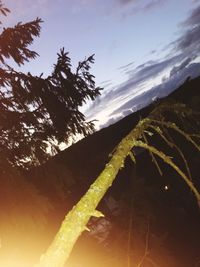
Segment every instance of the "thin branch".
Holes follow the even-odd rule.
[[[152,265],[156,267],[160,267],[158,264],[149,257],[147,257],[146,260],[152,264]]]
[[[168,128],[170,128],[174,130],[184,137],[191,143],[192,143],[195,148],[200,152],[200,146],[198,145],[197,144],[191,137],[190,134],[187,133],[180,129],[175,123],[163,121],[162,122],[157,120],[153,120],[151,121],[158,123],[156,124],[161,124],[167,127]]]
[[[149,231],[150,233],[149,228],[150,228],[149,225],[149,221],[147,224],[147,230],[145,242],[145,249],[144,254],[142,258],[136,267],[140,267],[146,258],[149,253]]]
[[[164,103],[150,113],[150,114],[147,118],[140,120],[133,130],[124,138],[121,141],[116,148],[111,158],[101,173],[85,194],[80,200],[66,216],[60,227],[60,228],[51,244],[45,253],[41,258],[37,267],[63,267],[67,260],[78,238],[85,229],[86,231],[86,226],[91,216],[99,217],[104,215],[100,212],[96,211],[97,206],[113,182],[120,169],[123,168],[125,159],[130,153],[134,147],[141,147],[150,151],[161,158],[165,162],[171,166],[184,180],[196,197],[200,204],[200,194],[190,180],[179,168],[172,160],[161,151],[145,143],[140,140],[143,134],[154,121],[158,123],[155,119],[162,118],[161,113],[167,111],[172,111],[177,108],[178,109],[183,110],[183,105],[177,104],[172,104]],[[187,137],[186,139],[191,141],[187,134],[182,134]],[[160,122],[161,126],[162,122]],[[177,128],[173,126],[173,128]]]
[[[151,151],[153,153],[160,157],[165,162],[173,168],[183,179],[189,187],[193,193],[196,197],[198,202],[199,207],[200,205],[200,194],[192,182],[183,172],[171,159],[170,157],[165,154],[161,151],[160,151],[156,148],[145,143],[141,141],[135,141],[135,146],[141,147]]]
[[[175,143],[172,139],[172,138],[169,134],[167,139],[166,134],[164,135],[160,128],[156,126],[152,125],[148,126],[153,129],[155,131],[156,131],[159,136],[166,142],[169,147],[174,148],[175,148],[181,157],[185,165],[188,175],[191,181],[192,179],[190,169],[186,159],[185,158],[185,157],[182,151],[181,150]],[[171,140],[168,139],[169,137]]]
[[[128,230],[128,234],[127,249],[127,267],[131,267],[131,259],[130,254],[131,248],[131,244],[132,238],[131,240],[132,235],[132,231],[133,219],[133,197],[131,194],[131,198],[130,213],[129,223]]]
[[[154,155],[150,150],[149,152],[151,156],[152,160],[154,163],[158,171],[161,176],[163,175],[162,171]],[[148,144],[148,141],[144,133],[142,134],[144,135],[142,135],[145,142],[146,143]]]

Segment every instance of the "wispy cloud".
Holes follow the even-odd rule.
[[[126,5],[130,4],[135,5],[139,5],[140,3],[141,7],[144,7],[149,8],[154,7],[164,2],[164,0],[117,0],[120,5]]]
[[[182,35],[170,44],[171,47],[173,52],[181,53],[185,58],[189,57],[192,58],[197,57],[200,51],[200,5],[193,10],[185,21],[181,23],[182,31]]]
[[[165,3],[166,3],[166,0],[117,0],[119,6],[120,6],[121,9],[123,7],[128,9],[125,11],[123,11],[123,16],[127,16],[135,14],[139,12],[145,12],[153,10],[159,7]]]
[[[135,63],[134,61],[131,62],[117,68],[117,70],[119,70],[123,72],[126,72],[130,70],[131,68],[132,70],[132,68]]]
[[[134,3],[139,1],[135,0],[137,1],[133,0],[119,0],[119,3],[123,5],[130,4],[128,3],[134,2]]]
[[[194,27],[196,26],[199,25],[200,21],[200,6],[199,6],[193,10],[188,18],[183,22],[182,23],[183,27],[189,27],[187,26]]]
[[[150,10],[151,10],[160,6],[164,4],[166,1],[162,0],[155,0],[153,1],[149,1],[149,3],[148,3],[143,6],[143,10],[147,11]]]
[[[191,63],[192,59],[193,58],[186,58],[182,63],[173,67],[170,72],[170,77],[174,76],[175,75],[181,71],[185,68]]]
[[[175,76],[172,72],[168,78],[167,78],[160,84],[151,88],[151,90],[145,90],[137,95],[133,98],[126,102],[121,106],[117,109],[114,109],[110,116],[119,116],[119,114],[124,114],[124,112],[132,110],[133,111],[138,110],[136,109],[141,108],[148,104],[153,100],[151,99],[155,99],[163,97],[167,95],[179,86],[189,77],[193,78],[198,76],[199,74],[200,76],[200,63],[192,63],[185,68],[183,69],[182,67],[181,71],[177,71]]]
[[[93,109],[89,110],[88,114],[91,119],[95,115],[100,118],[107,115],[107,123],[105,117],[104,126],[121,118],[126,114],[135,111],[135,110],[144,106],[154,99],[156,96],[161,97],[168,94],[183,82],[188,76],[195,77],[200,75],[200,63],[194,63],[194,60],[200,57],[200,6],[194,9],[189,15],[187,19],[181,24],[181,33],[175,41],[171,42],[168,46],[170,49],[169,53],[165,58],[161,58],[153,61],[147,61],[140,65],[135,67],[131,62],[119,69],[128,75],[128,79],[117,87],[104,93],[98,100],[98,105],[93,105]],[[127,1],[119,1],[122,3]]]
[[[47,15],[55,10],[55,9],[63,0],[54,1],[52,0],[33,0],[35,1],[29,0],[19,0],[15,1],[11,0],[6,0],[5,3],[6,7],[7,7],[11,10],[11,14],[6,18],[3,18],[3,22],[9,26],[12,26],[20,21],[26,22],[27,20],[29,21],[38,17],[44,18]]]
[[[200,0],[191,0],[193,4],[196,4],[200,2]]]

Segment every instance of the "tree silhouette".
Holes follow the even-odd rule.
[[[39,56],[36,52],[29,49],[28,46],[32,44],[34,37],[39,37],[42,20],[37,17],[35,20],[24,24],[18,23],[14,28],[3,28],[0,38],[0,147],[1,153],[8,162],[15,166],[27,168],[31,165],[37,165],[46,161],[50,155],[47,152],[47,147],[54,154],[59,151],[59,144],[62,142],[69,142],[69,139],[79,134],[85,136],[89,134],[94,130],[94,126],[92,122],[86,122],[84,114],[78,110],[88,100],[94,100],[100,93],[101,88],[95,86],[94,77],[90,72],[90,64],[94,62],[94,54],[78,64],[75,72],[72,72],[70,58],[63,48],[59,51],[57,60],[52,72],[48,77],[39,76],[35,76],[30,73],[25,74],[12,68],[7,62],[11,58],[20,66]],[[0,12],[6,16],[10,11],[0,2]]]

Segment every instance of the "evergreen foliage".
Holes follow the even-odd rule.
[[[12,68],[7,61],[12,59],[20,66],[38,56],[36,52],[29,49],[29,45],[32,44],[34,37],[39,37],[42,20],[38,18],[35,20],[24,24],[20,22],[13,28],[4,28],[0,35],[0,142],[1,154],[13,165],[27,168],[31,165],[37,165],[46,161],[49,156],[47,152],[48,147],[51,151],[52,156],[59,151],[59,143],[68,141],[78,134],[85,136],[91,133],[94,129],[93,123],[85,120],[84,114],[78,110],[88,100],[94,100],[100,93],[100,88],[95,86],[94,77],[90,72],[90,64],[94,62],[94,54],[83,61],[79,63],[74,73],[71,67],[71,60],[66,51],[62,48],[58,54],[57,62],[54,66],[52,73],[46,78],[42,74],[39,76],[35,76],[30,73],[25,74]],[[0,10],[3,15],[7,15],[9,11],[0,1]]]
[[[41,237],[50,223],[47,219],[51,210],[54,218],[56,214],[55,202],[40,194],[39,190],[28,180],[23,177],[16,167],[28,168],[32,165],[38,165],[48,160],[47,148],[51,148],[51,154],[55,154],[59,150],[58,143],[63,142],[68,142],[70,138],[78,134],[86,136],[94,130],[92,122],[86,122],[84,116],[78,109],[88,100],[94,100],[100,93],[101,88],[95,87],[94,76],[90,74],[90,66],[94,61],[94,55],[79,63],[75,71],[72,71],[71,61],[64,48],[59,51],[57,60],[52,72],[48,77],[34,76],[30,73],[25,74],[12,68],[10,64],[10,58],[20,66],[37,57],[37,53],[28,48],[34,38],[39,36],[40,32],[41,19],[37,19],[25,24],[19,23],[13,28],[3,29],[0,35],[0,149],[1,153],[0,166],[0,183],[1,187],[0,202],[2,207],[0,214],[1,221],[0,228],[1,254],[3,254],[2,249],[8,252],[5,257],[6,261],[12,259],[15,265],[15,260],[18,256],[12,248],[18,248],[20,239],[20,247],[23,252],[21,257],[25,258],[24,248],[33,242],[32,238],[38,233],[34,245],[39,246],[37,237]],[[199,132],[187,131],[186,121],[190,123],[194,121],[198,124],[195,112],[182,104],[168,102],[159,106],[148,116],[142,119],[138,123],[127,136],[123,138],[112,154],[110,160],[103,171],[82,198],[66,216],[59,230],[47,251],[41,258],[37,266],[59,267],[64,266],[78,238],[84,230],[88,230],[87,223],[92,216],[99,218],[105,216],[96,209],[99,203],[119,172],[123,167],[126,158],[131,158],[135,164],[137,157],[133,148],[138,147],[149,152],[153,162],[162,176],[163,170],[161,160],[168,165],[180,176],[195,196],[200,206],[200,194],[196,184],[192,177],[186,157],[181,146],[174,141],[172,133],[186,140],[199,152]],[[145,231],[144,255],[135,263],[139,266],[146,262],[156,266],[154,259],[149,252],[150,231],[148,221]],[[134,212],[130,215],[128,230],[122,225],[121,230],[122,234],[128,233],[127,266],[131,264],[131,254],[134,250],[131,246],[131,236],[136,224],[132,223]],[[154,138],[162,140],[166,146],[175,151],[180,157],[185,168],[180,167],[172,155],[153,143]],[[60,192],[64,195],[66,191],[61,181],[56,176],[53,182],[53,194],[57,197]],[[176,115],[184,124],[179,124],[167,117],[165,113]],[[0,13],[5,16],[10,12],[0,1]],[[142,182],[140,191],[145,194]],[[130,194],[139,192],[136,188],[134,193],[131,187]],[[130,210],[132,212],[133,206],[131,201]],[[9,256],[12,250],[12,257]],[[140,225],[141,220],[137,220]],[[28,233],[24,238],[24,233]]]

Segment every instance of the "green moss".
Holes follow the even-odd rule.
[[[174,146],[167,138],[161,128],[161,127],[172,128],[181,134],[199,150],[199,147],[192,138],[193,137],[180,129],[173,123],[163,121],[163,112],[174,112],[177,114],[187,116],[191,116],[192,112],[186,108],[183,104],[174,103],[170,102],[171,103],[165,103],[157,107],[147,118],[140,120],[136,126],[119,144],[112,153],[110,160],[106,165],[104,169],[82,198],[80,200],[66,216],[59,230],[47,251],[41,258],[39,264],[35,267],[63,267],[67,260],[78,238],[84,230],[88,230],[87,226],[86,226],[91,216],[100,217],[104,216],[101,212],[96,210],[96,208],[108,189],[112,184],[118,172],[124,166],[124,162],[127,156],[130,156],[135,164],[135,158],[132,152],[132,149],[137,146],[147,149],[156,163],[160,173],[162,173],[154,157],[154,154],[161,158],[165,162],[168,164],[181,176],[192,191],[200,203],[200,195],[199,193],[191,181],[179,168],[172,160],[169,156],[160,151],[156,148],[148,144],[145,136],[145,132],[149,133],[149,127],[161,135],[169,145]]]

